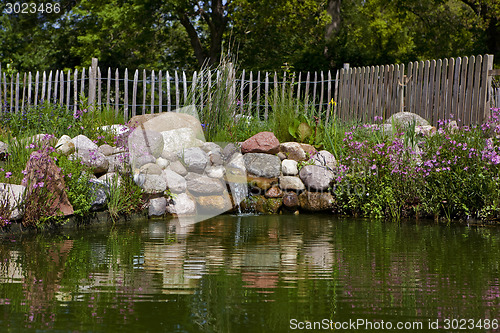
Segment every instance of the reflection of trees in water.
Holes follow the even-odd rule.
[[[500,247],[498,232],[430,225],[407,225],[365,220],[347,221],[306,216],[275,216],[243,217],[221,216],[189,226],[189,230],[172,227],[173,221],[145,223],[136,229],[112,230],[100,235],[87,234],[72,239],[42,236],[9,244],[0,244],[0,258],[11,260],[18,252],[18,262],[23,274],[22,285],[16,289],[15,283],[5,284],[4,295],[16,300],[10,311],[17,315],[29,313],[24,319],[25,325],[52,327],[64,304],[71,306],[72,316],[85,327],[101,323],[128,323],[137,316],[138,300],[144,295],[174,297],[179,303],[177,311],[196,320],[195,328],[205,331],[232,331],[237,323],[279,329],[292,314],[313,320],[318,314],[330,314],[336,318],[350,318],[386,314],[410,317],[436,317],[439,310],[442,317],[467,313],[478,318],[486,316],[498,317],[499,282],[498,277],[498,258]],[[2,262],[0,274],[5,271],[6,264]],[[489,313],[480,313],[486,308]]]

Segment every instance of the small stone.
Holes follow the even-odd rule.
[[[287,190],[300,191],[305,190],[305,186],[301,179],[299,177],[293,176],[282,176],[280,177],[279,178],[279,185],[282,190]]]
[[[161,175],[153,174],[138,174],[138,181],[136,182],[146,193],[150,194],[154,194],[163,193],[167,188],[167,184],[165,179]]]
[[[265,195],[266,198],[279,198],[283,196],[283,192],[279,187],[275,186],[274,186],[267,190],[267,191]]]
[[[178,157],[183,161],[186,168],[189,172],[203,173],[208,163],[208,156],[201,148],[197,147],[192,147],[194,148],[189,148],[182,150],[178,153]]]
[[[167,169],[165,169],[162,173],[163,178],[166,180],[167,186],[169,190],[173,193],[181,193],[186,191],[187,185],[186,180],[182,176],[171,170]]]
[[[165,150],[161,153],[161,157],[171,162],[179,161],[178,160],[178,156],[172,152],[166,151]]]
[[[284,154],[285,155],[287,159],[298,161],[306,161],[307,157],[306,153],[302,147],[300,143],[294,142],[284,142],[286,143],[281,143],[280,148],[280,152]]]
[[[90,150],[94,151],[98,151],[98,146],[94,142],[84,135],[79,135],[74,138],[71,141],[74,145],[76,151],[83,150],[90,151]]]
[[[304,184],[309,191],[323,191],[327,190],[330,186],[331,181],[333,180],[334,176],[333,172],[322,166],[312,165],[306,165],[300,170],[299,175]]]
[[[331,193],[327,192],[315,192],[303,191],[299,196],[300,207],[305,210],[312,211],[322,211],[326,210],[333,209],[335,201]]]
[[[167,201],[165,197],[162,197],[158,198],[154,198],[149,200],[148,210],[148,214],[150,217],[153,216],[160,216],[164,215],[166,211]]]
[[[288,176],[296,176],[298,173],[298,162],[294,160],[288,159],[286,159],[282,161],[282,171],[283,175]]]
[[[182,176],[186,176],[188,173],[187,169],[184,166],[180,161],[173,161],[175,162],[171,162],[168,168],[173,171]]]
[[[156,175],[160,175],[162,174],[162,170],[157,164],[153,163],[149,163],[144,165],[139,169],[140,174]]]
[[[241,144],[241,151],[243,154],[248,153],[257,153],[276,154],[279,152],[280,144],[274,133],[270,132],[260,132],[246,140]]]
[[[217,153],[214,153],[209,156],[210,164],[214,166],[219,166],[223,165],[224,161],[221,154]]]
[[[170,162],[170,161],[164,158],[160,157],[156,159],[156,164],[163,170],[167,168],[169,166]]]
[[[281,171],[281,160],[275,155],[266,154],[262,153],[248,153],[243,156],[245,163],[246,168],[248,172],[252,174],[260,177],[271,178],[275,178],[279,176]]]
[[[168,213],[177,215],[178,216],[188,216],[196,214],[196,203],[192,200],[190,196],[185,193],[178,194],[172,199],[170,204],[168,204],[166,208]]]
[[[296,192],[285,192],[284,196],[283,197],[283,203],[287,208],[294,209],[298,207],[299,207],[299,201],[298,196]]]
[[[330,169],[334,169],[337,165],[337,162],[333,154],[325,150],[322,150],[317,153],[313,156],[313,160],[315,165],[324,166]]]
[[[205,171],[208,177],[213,178],[220,179],[224,177],[225,172],[225,168],[222,166],[210,166],[212,167],[208,167]]]
[[[115,153],[115,147],[113,147],[107,144],[102,144],[104,145],[99,146],[99,150],[103,155],[108,156],[109,156]]]

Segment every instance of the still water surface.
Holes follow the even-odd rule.
[[[0,331],[13,332],[288,332],[308,321],[346,322],[361,319],[371,323],[421,322],[423,328],[406,331],[431,332],[429,325],[438,321],[442,329],[433,331],[485,332],[484,327],[464,330],[444,330],[444,319],[500,319],[500,228],[473,228],[430,224],[396,223],[368,220],[345,220],[327,216],[220,216],[195,224],[181,223],[177,220],[136,220],[125,226],[101,229],[89,229],[63,234],[0,237]]]

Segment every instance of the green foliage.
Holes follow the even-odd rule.
[[[110,216],[113,221],[117,220],[122,215],[128,215],[143,207],[142,196],[142,189],[137,185],[135,183],[130,175],[124,175],[124,177],[119,177],[117,176],[113,177],[109,185],[109,189],[107,206]]]
[[[288,131],[291,136],[299,142],[303,143],[307,143],[312,145],[318,148],[322,147],[324,136],[324,127],[319,118],[314,115],[313,120],[312,119],[301,113],[299,116],[293,119],[293,123],[288,127]]]
[[[57,158],[57,164],[61,169],[63,173],[66,187],[66,192],[69,200],[72,205],[76,216],[83,216],[90,211],[94,197],[94,192],[90,180],[93,175],[91,168],[84,165],[78,160],[71,160],[67,157],[63,155],[59,155]]]

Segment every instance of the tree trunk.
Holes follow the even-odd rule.
[[[180,23],[183,25],[187,32],[197,60],[200,67],[205,63],[206,55],[202,45],[195,28],[194,27],[185,12],[180,12],[179,17]]]
[[[328,0],[326,11],[331,16],[332,20],[326,27],[325,34],[325,42],[326,42],[324,50],[324,55],[327,59],[330,56],[329,47],[340,28],[341,18],[340,14],[341,4],[341,0]]]

